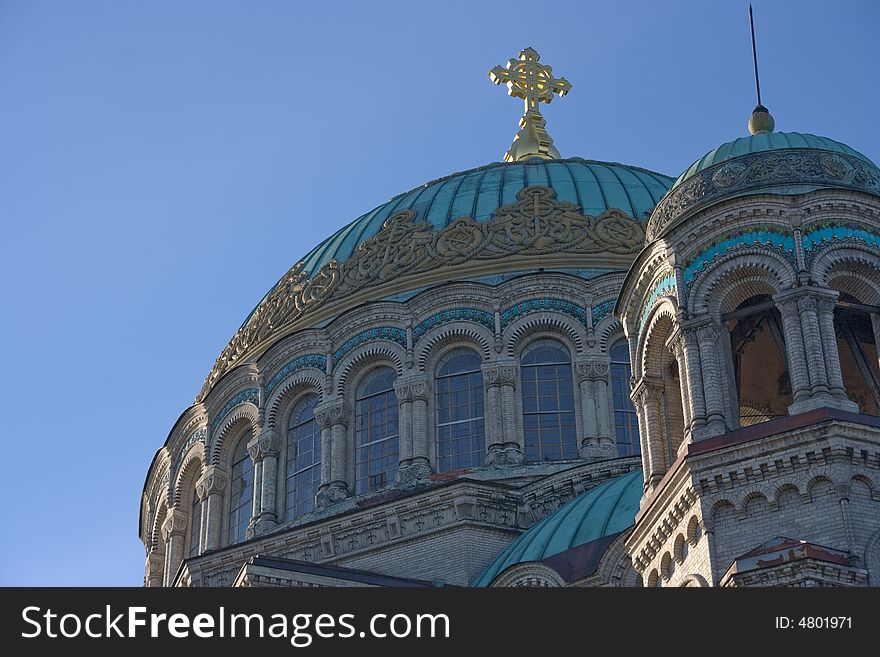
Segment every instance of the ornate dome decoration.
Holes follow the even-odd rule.
[[[257,355],[283,335],[333,317],[358,304],[453,279],[548,268],[577,269],[585,266],[624,271],[645,242],[642,222],[672,182],[671,178],[639,168],[577,159],[548,161],[533,159],[523,163],[497,163],[437,180],[397,197],[351,223],[320,244],[290,270],[253,311],[216,362],[199,395],[201,401],[220,377],[247,357]]]
[[[732,197],[765,192],[787,195],[800,194],[821,188],[849,188],[880,195],[880,170],[870,159],[846,145],[828,138],[802,133],[776,133],[764,131],[723,144],[696,161],[679,177],[653,212],[646,229],[648,242],[656,239],[699,209]]]
[[[640,469],[607,481],[582,494],[533,526],[511,543],[486,569],[472,584],[476,587],[489,586],[501,573],[513,566],[529,562],[537,562],[568,550],[623,531],[631,526],[639,509],[639,503],[643,490],[643,477]]]

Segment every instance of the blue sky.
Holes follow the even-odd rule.
[[[140,585],[145,553],[136,533],[140,494],[147,467],[180,413],[192,402],[216,357],[252,307],[287,269],[325,236],[391,197],[437,177],[501,159],[515,132],[522,105],[489,82],[486,72],[530,45],[574,85],[570,95],[545,109],[549,129],[563,155],[622,162],[676,175],[706,151],[745,132],[754,99],[746,1],[494,2],[351,2],[95,1],[1,0],[0,5],[0,282],[3,304],[0,335],[5,367],[0,386],[8,411],[2,436],[7,465],[2,483],[8,522],[0,538],[0,585]],[[838,139],[880,162],[880,136],[877,129],[880,2],[755,0],[763,99],[783,131],[810,132]]]

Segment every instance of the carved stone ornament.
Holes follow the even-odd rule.
[[[205,472],[196,484],[196,490],[198,495],[201,500],[205,500],[211,493],[222,493],[225,489],[227,481],[226,475],[215,466],[208,466]]]
[[[556,200],[555,190],[544,186],[531,186],[518,191],[516,203],[499,208],[490,220],[480,223],[469,217],[460,217],[441,230],[418,218],[416,212],[407,210],[395,214],[386,220],[381,230],[358,246],[352,257],[342,263],[331,261],[311,276],[299,261],[276,285],[233,337],[216,362],[198,397],[200,402],[219,378],[238,363],[248,350],[322,305],[338,301],[363,290],[439,268],[521,255],[538,255],[563,253],[608,256],[635,256],[644,244],[644,231],[641,224],[620,210],[610,209],[595,217],[582,214],[578,205]]]
[[[686,180],[663,198],[653,212],[646,231],[648,241],[654,240],[678,222],[689,212],[714,200],[756,188],[794,184],[841,187],[862,190],[874,194],[880,193],[880,170],[862,159],[840,153],[803,149],[780,149],[747,155],[710,167]]]
[[[314,411],[317,422],[320,428],[328,428],[337,424],[345,425],[348,415],[348,409],[342,400],[337,400],[317,406]]]

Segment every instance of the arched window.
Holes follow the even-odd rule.
[[[877,342],[874,334],[870,310],[874,308],[860,304],[857,299],[841,292],[834,314],[834,323],[837,339],[841,370],[845,391],[848,398],[858,404],[860,413],[876,415],[880,414],[880,369],[878,363]]]
[[[399,450],[398,439],[398,404],[393,385],[396,377],[395,371],[388,367],[380,367],[369,373],[359,384],[356,395],[356,444],[357,448],[356,493],[361,494],[378,490],[393,482],[397,475]]]
[[[309,394],[299,402],[291,415],[287,438],[286,481],[286,519],[293,519],[314,509],[315,495],[320,484],[321,446],[321,433],[314,415],[314,409],[319,400],[317,394]]]
[[[735,401],[741,426],[748,426],[786,415],[793,398],[781,315],[769,293],[753,296],[739,304],[736,310],[721,316],[729,331]]]
[[[229,543],[233,544],[246,539],[246,532],[252,513],[254,493],[254,466],[247,449],[248,438],[249,434],[245,434],[239,441],[234,454],[231,470],[229,531]]]
[[[630,395],[631,364],[630,366],[628,344],[626,340],[620,340],[612,346],[609,353],[611,361],[610,367],[615,434],[619,457],[640,454],[640,447],[637,416]]]
[[[190,518],[189,557],[193,557],[199,555],[201,528],[201,520],[202,504],[200,499],[196,490],[192,490],[192,501]]]
[[[556,341],[544,339],[532,343],[523,354],[521,362],[522,396],[525,454],[525,460],[532,461],[577,458],[577,444],[571,359],[568,349]]]
[[[457,349],[445,355],[438,365],[436,374],[437,446],[437,468],[439,473],[480,466],[484,464],[485,436],[483,381],[480,356],[466,349]]]

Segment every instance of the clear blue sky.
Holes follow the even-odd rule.
[[[329,233],[395,195],[436,177],[499,160],[515,133],[522,105],[488,81],[487,71],[530,44],[575,87],[545,110],[549,128],[563,155],[617,161],[676,175],[708,149],[745,133],[754,100],[746,1],[646,1],[362,2],[80,1],[2,0],[0,4],[0,258],[2,374],[5,524],[0,536],[0,584],[67,585],[81,584],[140,585],[145,553],[136,533],[140,495],[147,467],[180,413],[192,402],[219,352],[257,301],[294,262]],[[880,2],[755,0],[763,97],[781,130],[810,132],[838,139],[880,162],[878,129]]]

